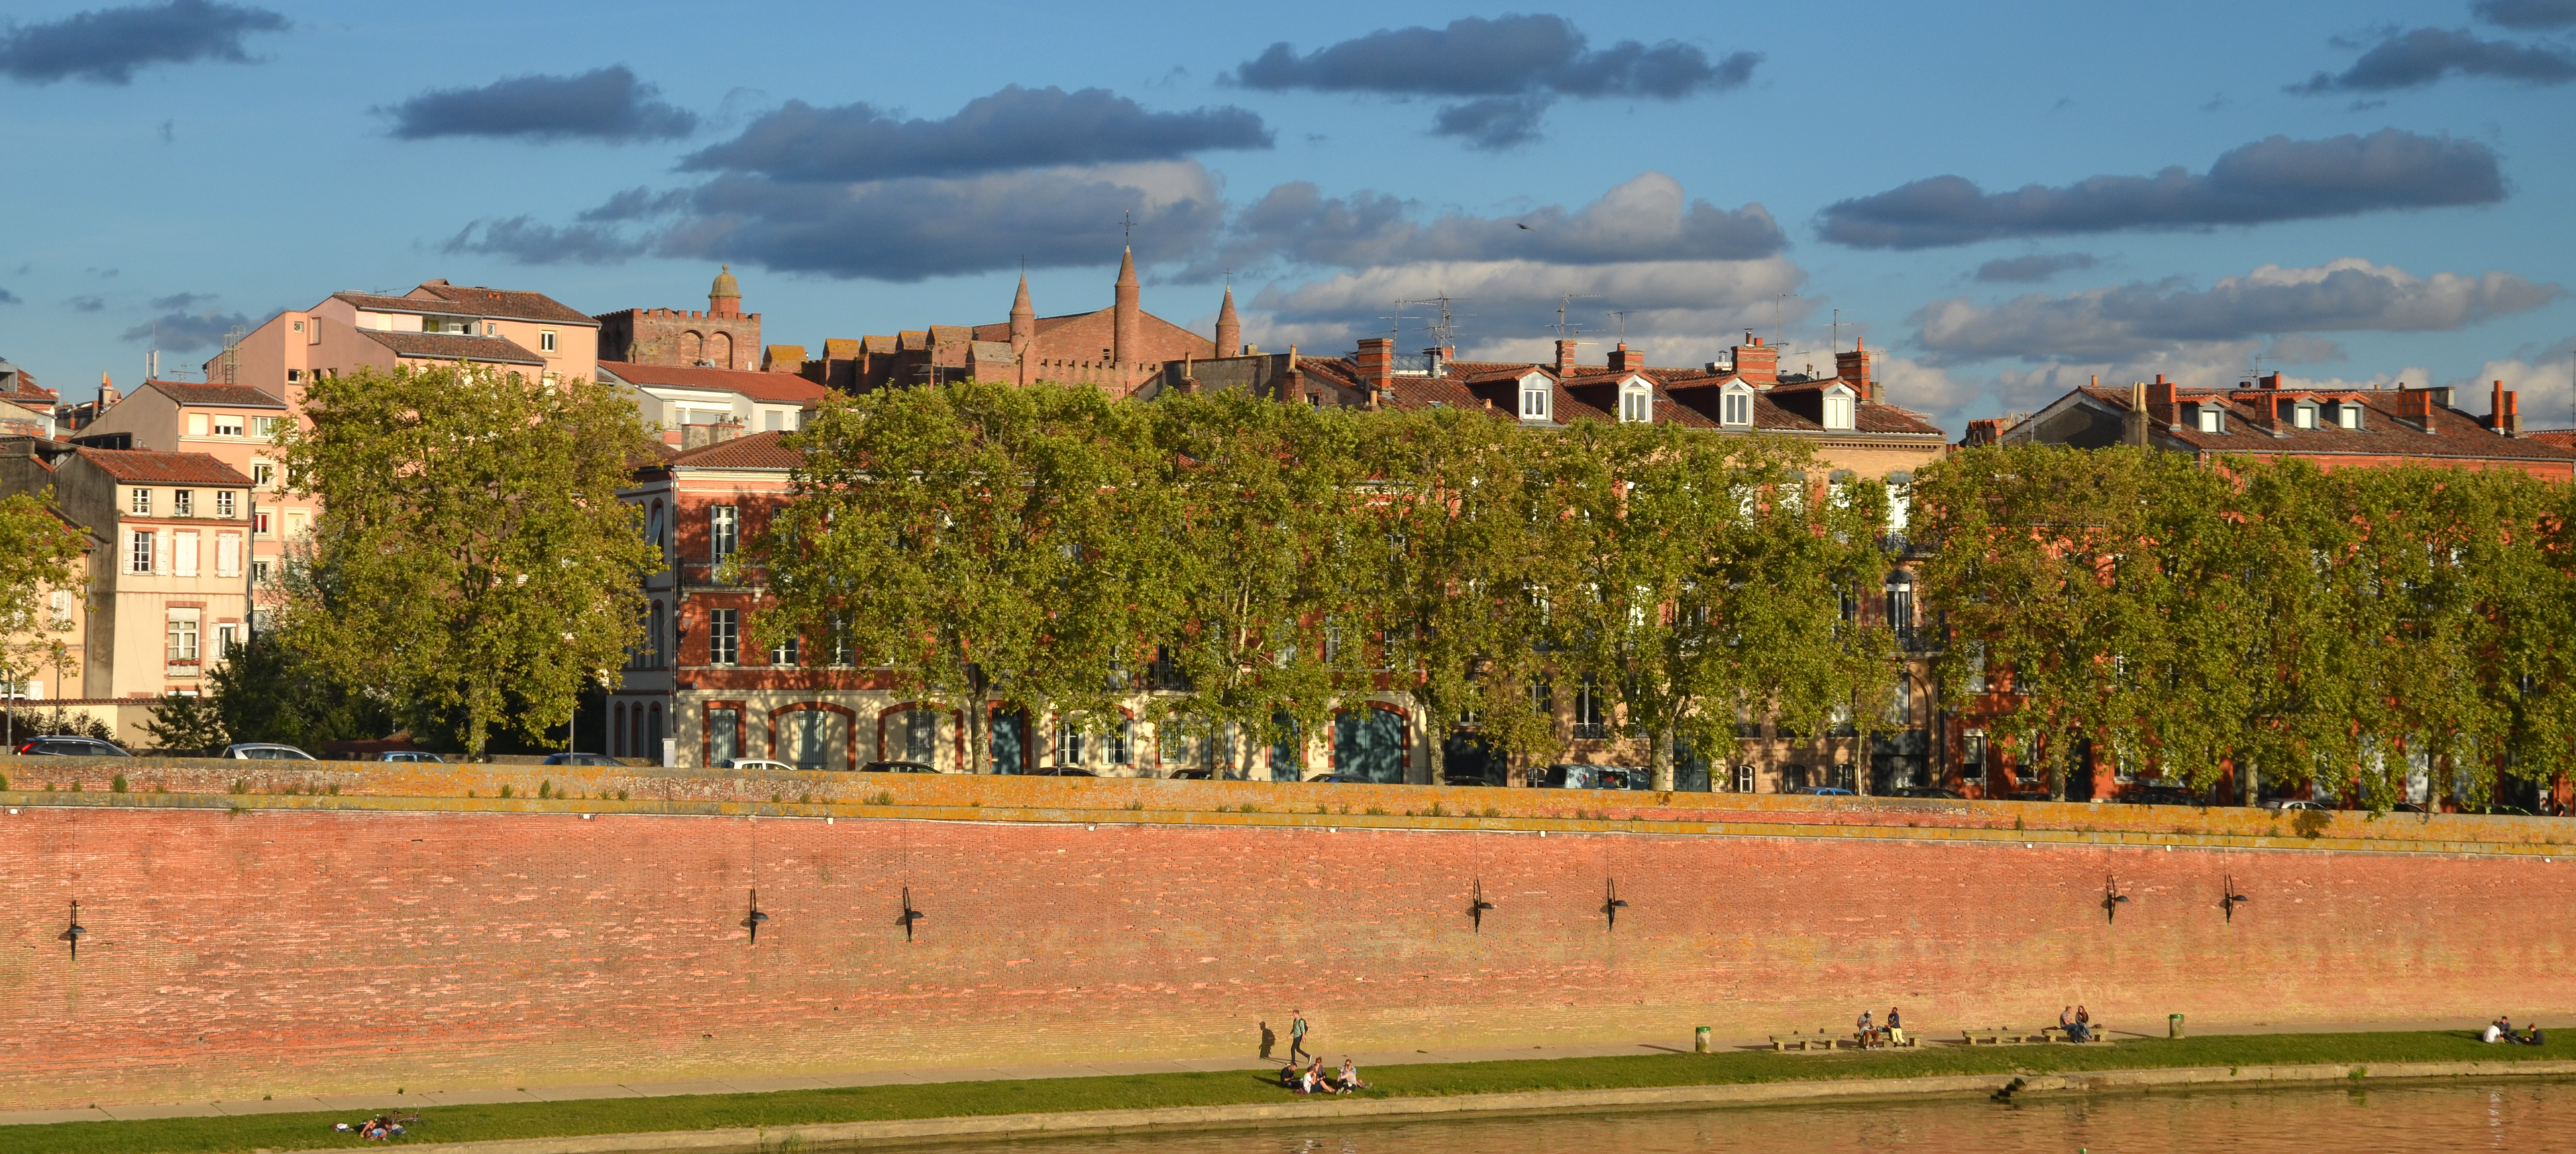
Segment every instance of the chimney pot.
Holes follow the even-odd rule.
[[[1570,339],[1559,339],[1555,344],[1556,355],[1555,368],[1559,376],[1571,375],[1575,360],[1575,352],[1578,342]]]

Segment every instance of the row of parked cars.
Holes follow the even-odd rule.
[[[84,736],[50,735],[24,739],[12,751],[19,756],[129,757],[133,754],[112,742]],[[222,759],[255,760],[315,761],[322,760],[299,747],[281,743],[238,743],[226,747],[217,757]],[[390,763],[444,763],[447,759],[433,752],[414,750],[386,751],[361,760]],[[578,752],[562,752],[546,757],[543,765],[610,766],[623,764],[603,755]]]

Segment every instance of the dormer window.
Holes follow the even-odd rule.
[[[2295,403],[2292,414],[2292,424],[2296,429],[2314,429],[2318,427],[2318,407],[2314,402],[2302,400]]]
[[[1522,379],[1520,387],[1520,415],[1523,420],[1544,421],[1551,419],[1552,405],[1552,395],[1547,378],[1539,375],[1534,375]]]
[[[2349,430],[2357,430],[2362,428],[2362,405],[2349,399],[2335,404],[2334,422],[2338,427]]]
[[[1653,423],[1653,397],[1649,388],[1641,382],[1631,381],[1622,388],[1620,399],[1620,419],[1622,423]]]
[[[1846,386],[1837,385],[1824,391],[1822,398],[1822,422],[1825,429],[1836,431],[1849,431],[1856,427],[1856,395]]]
[[[1738,382],[1726,386],[1721,395],[1721,425],[1733,428],[1750,428],[1754,422],[1754,391],[1750,386]]]
[[[2197,431],[2206,434],[2222,434],[2226,433],[2225,414],[2223,407],[2213,402],[2203,402],[2196,406]]]

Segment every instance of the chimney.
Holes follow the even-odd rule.
[[[121,392],[113,386],[110,374],[103,372],[100,381],[98,404],[98,410],[101,414],[121,401]]]
[[[1362,382],[1373,390],[1389,387],[1393,374],[1393,339],[1389,337],[1369,337],[1358,340],[1354,361]]]
[[[2501,380],[2494,380],[2492,384],[2490,415],[2485,423],[2491,429],[2503,436],[2519,436],[2522,431],[2522,422],[2518,412],[2518,396],[2516,391],[2504,389]]]
[[[2130,444],[2142,447],[2146,444],[2148,423],[2147,414],[2148,396],[2146,383],[2133,381],[2130,398],[2130,410],[2124,421],[2126,438]]]
[[[1732,363],[1736,374],[1747,383],[1757,386],[1765,386],[1777,383],[1777,348],[1763,344],[1760,337],[1747,336],[1750,343],[1733,347]]]
[[[1864,339],[1850,352],[1837,352],[1835,356],[1837,377],[1851,386],[1865,403],[1879,403],[1882,399],[1878,385],[1872,374],[1872,356],[1866,352]]]
[[[2406,388],[2401,383],[2398,387],[2397,408],[2399,417],[2416,425],[2420,430],[2429,432],[2430,410],[2433,399],[2431,390]]]
[[[1623,373],[1641,371],[1646,367],[1644,354],[1640,351],[1632,351],[1621,341],[1610,355],[1609,364],[1611,371]]]
[[[2432,405],[2447,409],[2455,407],[2454,389],[2450,386],[2428,386],[2422,391],[2429,396]]]
[[[1572,375],[1578,342],[1570,339],[1559,339],[1555,344],[1555,370],[1560,377]]]
[[[2268,390],[2278,390],[2281,386],[2281,374],[2276,372],[2262,376],[2257,379],[2257,387]]]
[[[1446,363],[1454,358],[1454,347],[1436,346],[1423,350],[1428,376],[1436,378],[1444,375]]]
[[[2151,422],[2168,426],[2178,423],[2180,419],[2178,395],[2178,387],[2163,374],[2157,374],[2155,381],[2144,388],[2145,412]]]

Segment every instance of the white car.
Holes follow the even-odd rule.
[[[319,759],[297,747],[275,743],[243,743],[229,746],[221,756],[226,759],[273,760],[293,760],[314,761]]]
[[[764,770],[793,771],[797,767],[780,761],[766,759],[737,758],[724,760],[717,768],[733,770]]]

